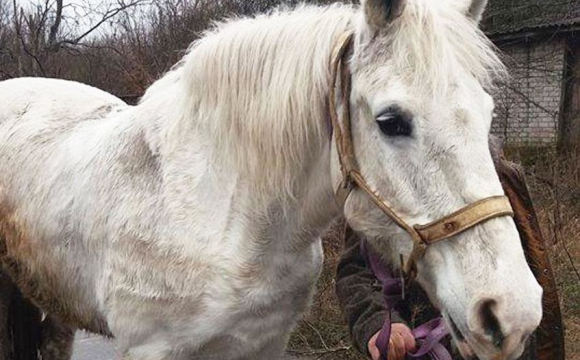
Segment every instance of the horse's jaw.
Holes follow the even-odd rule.
[[[498,219],[485,224],[464,234],[449,242],[435,245],[427,251],[425,258],[419,264],[419,281],[432,300],[441,310],[462,355],[466,358],[474,355],[481,359],[516,359],[521,355],[528,338],[539,324],[542,316],[542,309],[541,305],[542,291],[526,262],[515,227],[511,219]]]

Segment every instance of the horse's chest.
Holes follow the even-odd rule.
[[[254,354],[256,358],[276,358],[278,351],[282,351],[285,343],[291,331],[309,304],[314,291],[314,286],[320,272],[322,261],[322,251],[319,244],[312,246],[309,252],[296,259],[294,263],[288,258],[279,259],[279,264],[269,276],[257,276],[252,280],[248,279],[244,281],[253,282],[252,286],[247,282],[247,288],[235,290],[239,307],[231,314],[227,334],[236,339],[247,339],[247,341],[238,343],[237,346],[245,346],[247,351]],[[278,347],[271,345],[275,343],[280,345]],[[261,349],[256,355],[255,349]]]
[[[241,255],[221,261],[214,261],[204,267],[199,264],[208,256],[200,256],[195,262],[199,267],[192,267],[190,263],[184,261],[184,268],[177,267],[181,262],[159,258],[143,264],[145,257],[135,250],[121,252],[133,258],[115,260],[120,269],[112,265],[115,274],[109,297],[110,313],[116,320],[110,324],[115,334],[134,334],[133,338],[138,338],[150,332],[159,332],[165,326],[168,331],[162,331],[172,347],[181,349],[186,353],[191,352],[193,358],[206,359],[274,359],[279,358],[290,332],[309,303],[322,264],[322,250],[319,242],[308,247],[303,253],[268,256],[273,261],[266,263],[240,261],[234,264]],[[133,347],[137,344],[121,344],[121,348]],[[178,332],[183,335],[179,337],[173,336]]]
[[[277,268],[277,274],[270,276],[260,277],[254,280],[246,280],[251,284],[245,284],[246,288],[235,289],[238,294],[241,306],[240,311],[246,314],[247,317],[255,317],[258,322],[266,322],[270,321],[268,315],[273,314],[276,318],[283,317],[290,317],[295,316],[305,308],[313,290],[314,285],[319,273],[319,260],[308,263],[301,263],[294,268],[283,266]]]

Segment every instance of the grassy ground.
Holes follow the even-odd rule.
[[[560,294],[561,304],[566,330],[566,360],[580,360],[580,279],[577,271],[580,264],[580,152],[574,152],[566,156],[558,155],[553,151],[542,149],[513,149],[508,152],[508,157],[525,166],[528,184],[532,194],[550,252]],[[309,355],[316,359],[360,360],[364,358],[351,347],[350,338],[334,293],[334,274],[342,247],[341,241],[336,234],[329,234],[324,241],[326,259],[323,272],[318,285],[318,290],[311,310],[294,333],[289,344],[290,353],[304,356]]]

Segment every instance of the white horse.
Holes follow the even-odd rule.
[[[353,141],[358,162],[366,179],[407,223],[427,223],[483,198],[503,194],[487,145],[494,102],[485,90],[502,66],[478,25],[486,0],[365,0],[358,6],[302,7],[224,23],[195,43],[181,62],[148,90],[138,106],[132,107],[99,90],[69,81],[25,78],[0,82],[0,253],[3,266],[26,295],[45,311],[70,326],[115,336],[123,355],[132,359],[276,359],[282,354],[291,330],[306,309],[323,261],[319,236],[342,211],[353,228],[365,234],[383,256],[398,265],[400,253],[408,257],[412,247],[411,238],[380,211],[361,190],[354,190],[342,210],[333,193],[342,178],[327,112],[333,51],[343,34],[354,33],[354,44],[347,65],[352,77],[351,110]],[[540,323],[542,291],[527,265],[512,218],[495,218],[444,242],[433,245],[418,262],[418,280],[447,319],[466,356],[517,358],[526,338]]]

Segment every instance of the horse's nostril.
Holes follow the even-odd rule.
[[[497,306],[497,302],[493,299],[489,299],[482,302],[480,306],[479,313],[481,324],[484,330],[485,334],[492,337],[494,346],[501,348],[505,339],[505,337],[503,333],[495,312]]]

